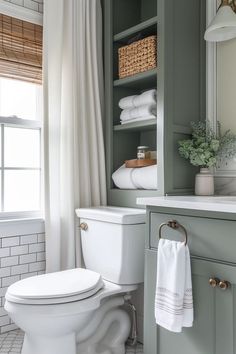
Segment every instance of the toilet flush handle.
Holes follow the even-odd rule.
[[[87,223],[83,222],[79,225],[79,228],[84,231],[87,231],[88,227]]]

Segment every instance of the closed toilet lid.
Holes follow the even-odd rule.
[[[67,301],[66,298],[72,298],[76,295],[76,300],[84,299],[94,294],[103,287],[103,281],[100,274],[86,269],[79,268],[58,272],[41,275],[28,278],[17,282],[10,286],[7,291],[6,299],[10,301],[18,302],[17,299],[21,302],[27,303],[27,298],[31,302],[30,300],[45,300],[42,302],[54,303]]]

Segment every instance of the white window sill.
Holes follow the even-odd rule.
[[[44,233],[45,231],[45,224],[44,219],[40,218],[22,218],[20,219],[10,219],[0,220],[0,238],[4,237],[15,236],[33,234],[40,233]]]

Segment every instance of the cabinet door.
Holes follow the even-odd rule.
[[[236,343],[234,343],[234,337],[236,325],[236,267],[219,263],[198,259],[192,259],[192,273],[193,285],[194,307],[194,324],[192,328],[183,329],[183,332],[179,334],[172,333],[156,325],[154,317],[154,305],[156,274],[156,251],[146,250],[146,257],[145,299],[144,324],[144,354],[236,354]],[[208,283],[211,277],[229,281],[231,285],[227,290],[223,291],[218,287],[214,288]]]

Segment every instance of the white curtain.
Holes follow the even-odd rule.
[[[100,0],[44,0],[44,111],[45,173],[45,216],[46,238],[46,255],[47,272],[55,271],[72,268],[81,265],[81,256],[79,238],[76,228],[75,208],[102,205],[106,204],[105,164],[102,121],[103,113],[103,78],[102,55],[102,17]]]

